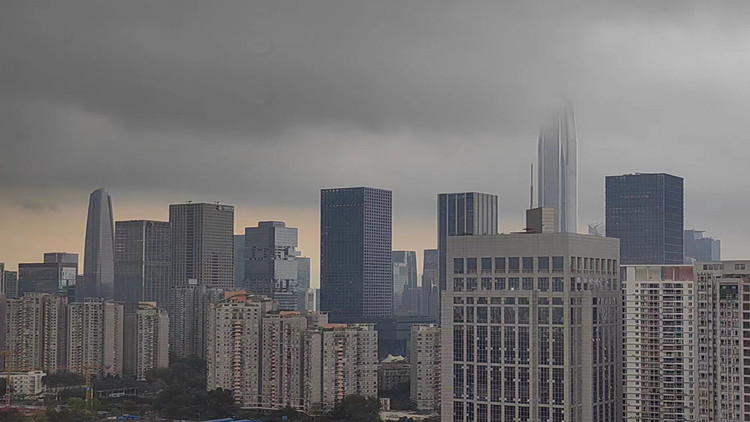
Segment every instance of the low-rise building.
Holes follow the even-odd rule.
[[[30,371],[26,372],[8,372],[0,373],[0,379],[5,379],[6,385],[6,394],[10,393],[14,396],[36,396],[40,394],[44,391],[44,386],[42,380],[46,373],[42,371]]]
[[[410,382],[410,366],[402,356],[396,356],[390,355],[382,361],[378,369],[378,388],[381,390],[388,390],[397,387],[398,385]]]

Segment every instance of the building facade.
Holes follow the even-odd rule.
[[[26,372],[0,372],[0,379],[5,379],[6,390],[6,394],[12,394],[15,398],[16,396],[27,397],[32,397],[37,396],[44,392],[45,388],[43,381],[43,379],[47,374],[42,371],[30,371]]]
[[[456,422],[501,420],[524,421],[546,421],[615,422],[622,420],[622,321],[618,242],[614,239],[567,233],[521,234],[478,236],[453,236],[448,239],[448,271],[452,276],[447,293],[443,293],[441,310],[442,420]]]
[[[84,282],[82,288],[77,289],[76,293],[79,298],[91,297],[114,298],[114,223],[111,197],[107,191],[101,188],[92,192],[90,196],[86,228],[84,262]]]
[[[167,306],[169,301],[171,273],[171,230],[169,222],[143,220],[117,221],[115,227],[115,295],[118,300],[135,305],[142,301],[147,302],[156,302],[160,308]]]
[[[720,240],[705,236],[704,231],[694,230],[684,230],[684,258],[685,264],[689,264],[693,265],[696,262],[700,262],[721,261],[721,245]]]
[[[9,365],[10,371],[31,371],[42,370],[52,373],[57,371],[66,365],[67,350],[67,298],[62,296],[39,293],[29,293],[20,298],[7,300],[5,321],[7,325],[4,327],[5,349],[10,352],[6,359],[10,359]]]
[[[124,304],[98,298],[87,298],[80,302],[70,303],[68,311],[68,371],[83,373],[89,371],[94,374],[119,376],[123,374],[124,352],[123,346],[124,332]]]
[[[45,262],[41,263],[19,263],[18,268],[18,285],[21,291],[18,294],[37,292],[36,293],[59,294],[58,293],[75,297],[75,291],[76,287],[78,266],[77,259],[77,255],[73,254],[76,258],[75,260],[52,262],[45,253]]]
[[[566,104],[560,113],[555,116],[550,122],[541,128],[539,136],[538,147],[538,207],[555,209],[555,232],[577,233],[578,206],[577,201],[578,186],[577,179],[577,139],[572,106]]]
[[[211,203],[184,203],[170,205],[171,246],[172,278],[172,287],[188,285],[192,279],[200,286],[229,289],[234,286],[234,206]]]
[[[439,311],[440,292],[439,277],[439,253],[437,249],[428,249],[424,250],[423,261],[423,270],[421,278],[420,316],[425,316],[434,317],[437,323]]]
[[[441,292],[446,290],[447,275],[446,271],[447,265],[446,257],[447,249],[447,240],[449,236],[466,235],[490,235],[498,233],[498,197],[495,195],[473,192],[465,193],[447,193],[438,195],[438,219],[437,230],[438,236],[439,284]]]
[[[420,411],[440,411],[441,367],[441,333],[440,326],[435,324],[423,324],[421,325],[413,325],[410,342],[410,354],[411,372],[410,397]]]
[[[620,239],[621,261],[623,265],[638,264],[649,264],[656,265],[673,264],[678,265],[683,263],[684,196],[683,191],[683,178],[663,173],[643,174],[637,173],[618,176],[606,176],[605,210],[606,220],[606,236]]]
[[[195,356],[196,357],[205,358],[208,345],[208,317],[211,305],[223,299],[226,292],[233,289],[210,288],[206,286],[200,286],[193,279],[190,284],[173,287],[169,310],[170,327],[169,331],[170,345],[170,351],[180,358]]]
[[[393,297],[393,271],[391,259],[392,231],[392,191],[366,187],[326,189],[321,191],[321,310],[330,312],[331,321],[342,322],[360,321],[364,319],[388,317],[392,315]]]
[[[695,399],[694,395],[695,381],[695,280],[693,265],[667,266],[622,266],[624,322],[623,378],[624,384],[624,420],[629,422],[652,421],[695,421]]]
[[[169,367],[169,318],[166,310],[157,307],[155,302],[141,302],[135,316],[135,375],[138,380],[145,380],[147,372],[153,369]]]
[[[244,286],[245,276],[245,234],[237,235],[236,233],[233,238],[234,240],[234,270],[235,276],[234,286],[240,288]]]
[[[286,226],[284,222],[276,221],[263,221],[258,223],[258,227],[249,227],[245,229],[245,289],[254,294],[268,296],[278,301],[281,310],[296,310],[298,306],[298,297],[299,287],[297,282],[298,270],[296,257],[300,254],[296,250],[298,239],[298,229]]]
[[[0,285],[1,293],[5,294],[7,298],[16,298],[20,296],[20,291],[18,283],[18,271],[6,271],[8,270],[2,272],[1,282]]]
[[[399,315],[409,315],[408,311],[413,308],[408,300],[404,304],[404,294],[407,292],[416,291],[417,287],[417,267],[416,252],[412,251],[392,251],[393,278],[393,298],[394,314]]]

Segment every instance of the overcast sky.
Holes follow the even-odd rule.
[[[394,249],[435,248],[435,194],[450,191],[483,191],[500,195],[501,231],[519,230],[528,201],[529,165],[535,161],[538,129],[551,105],[565,95],[575,107],[579,147],[579,221],[584,232],[586,223],[603,221],[604,176],[634,172],[668,172],[686,178],[686,228],[704,229],[721,240],[725,258],[750,258],[750,237],[747,232],[750,180],[745,174],[750,150],[747,125],[750,97],[750,2],[659,1],[556,1],[324,0],[173,1],[2,1],[0,8],[0,259],[14,269],[17,263],[39,261],[44,250],[82,252],[88,192],[102,186],[112,193],[116,219],[166,219],[168,203],[186,201],[220,201],[238,206],[236,233],[262,219],[279,219],[299,228],[302,252],[318,260],[318,206],[321,187],[370,185],[394,191]]]

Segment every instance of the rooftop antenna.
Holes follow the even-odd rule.
[[[533,175],[533,163],[531,163],[530,178],[530,205],[529,209],[533,209],[533,184],[534,180]]]

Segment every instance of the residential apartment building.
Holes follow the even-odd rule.
[[[208,339],[207,334],[210,305],[223,299],[226,292],[234,290],[232,289],[213,288],[198,285],[196,280],[191,280],[189,284],[177,286],[172,289],[172,298],[170,299],[169,316],[170,330],[169,328],[170,351],[179,357],[188,357],[193,356],[205,358],[208,345]]]
[[[89,371],[94,374],[107,375],[122,375],[124,358],[123,342],[124,336],[124,304],[100,298],[86,298],[82,302],[70,303],[68,313],[68,367],[70,371],[82,373]]]
[[[451,277],[447,292],[442,295],[441,417],[443,421],[544,421],[617,422],[622,420],[622,318],[618,240],[570,233],[520,233],[503,235],[449,237],[447,245],[448,271]]]
[[[67,298],[59,295],[36,293],[29,293],[20,298],[14,299],[8,299],[6,303],[5,348],[10,352],[6,359],[10,359],[9,370],[24,372],[42,370],[52,373],[66,365],[67,347]]]
[[[410,361],[411,365],[410,384],[410,398],[416,404],[418,409],[424,411],[440,411],[441,367],[441,350],[440,346],[441,334],[440,326],[435,324],[416,325],[412,326],[410,342]]]
[[[630,422],[653,421],[694,421],[696,413],[694,391],[695,385],[695,360],[696,332],[694,327],[696,314],[694,266],[690,265],[664,266],[633,265],[622,267],[624,331],[623,350],[624,420]]]
[[[142,302],[137,305],[137,310],[133,313],[125,313],[124,334],[124,359],[123,370],[126,375],[133,375],[139,380],[145,380],[147,372],[153,369],[169,367],[169,318],[166,310],[157,307],[156,302]]]
[[[43,381],[43,378],[47,375],[44,371],[36,370],[38,371],[18,372],[0,372],[0,379],[5,379],[5,384],[6,394],[11,394],[15,397],[32,397],[37,396],[44,392],[45,388]]]

